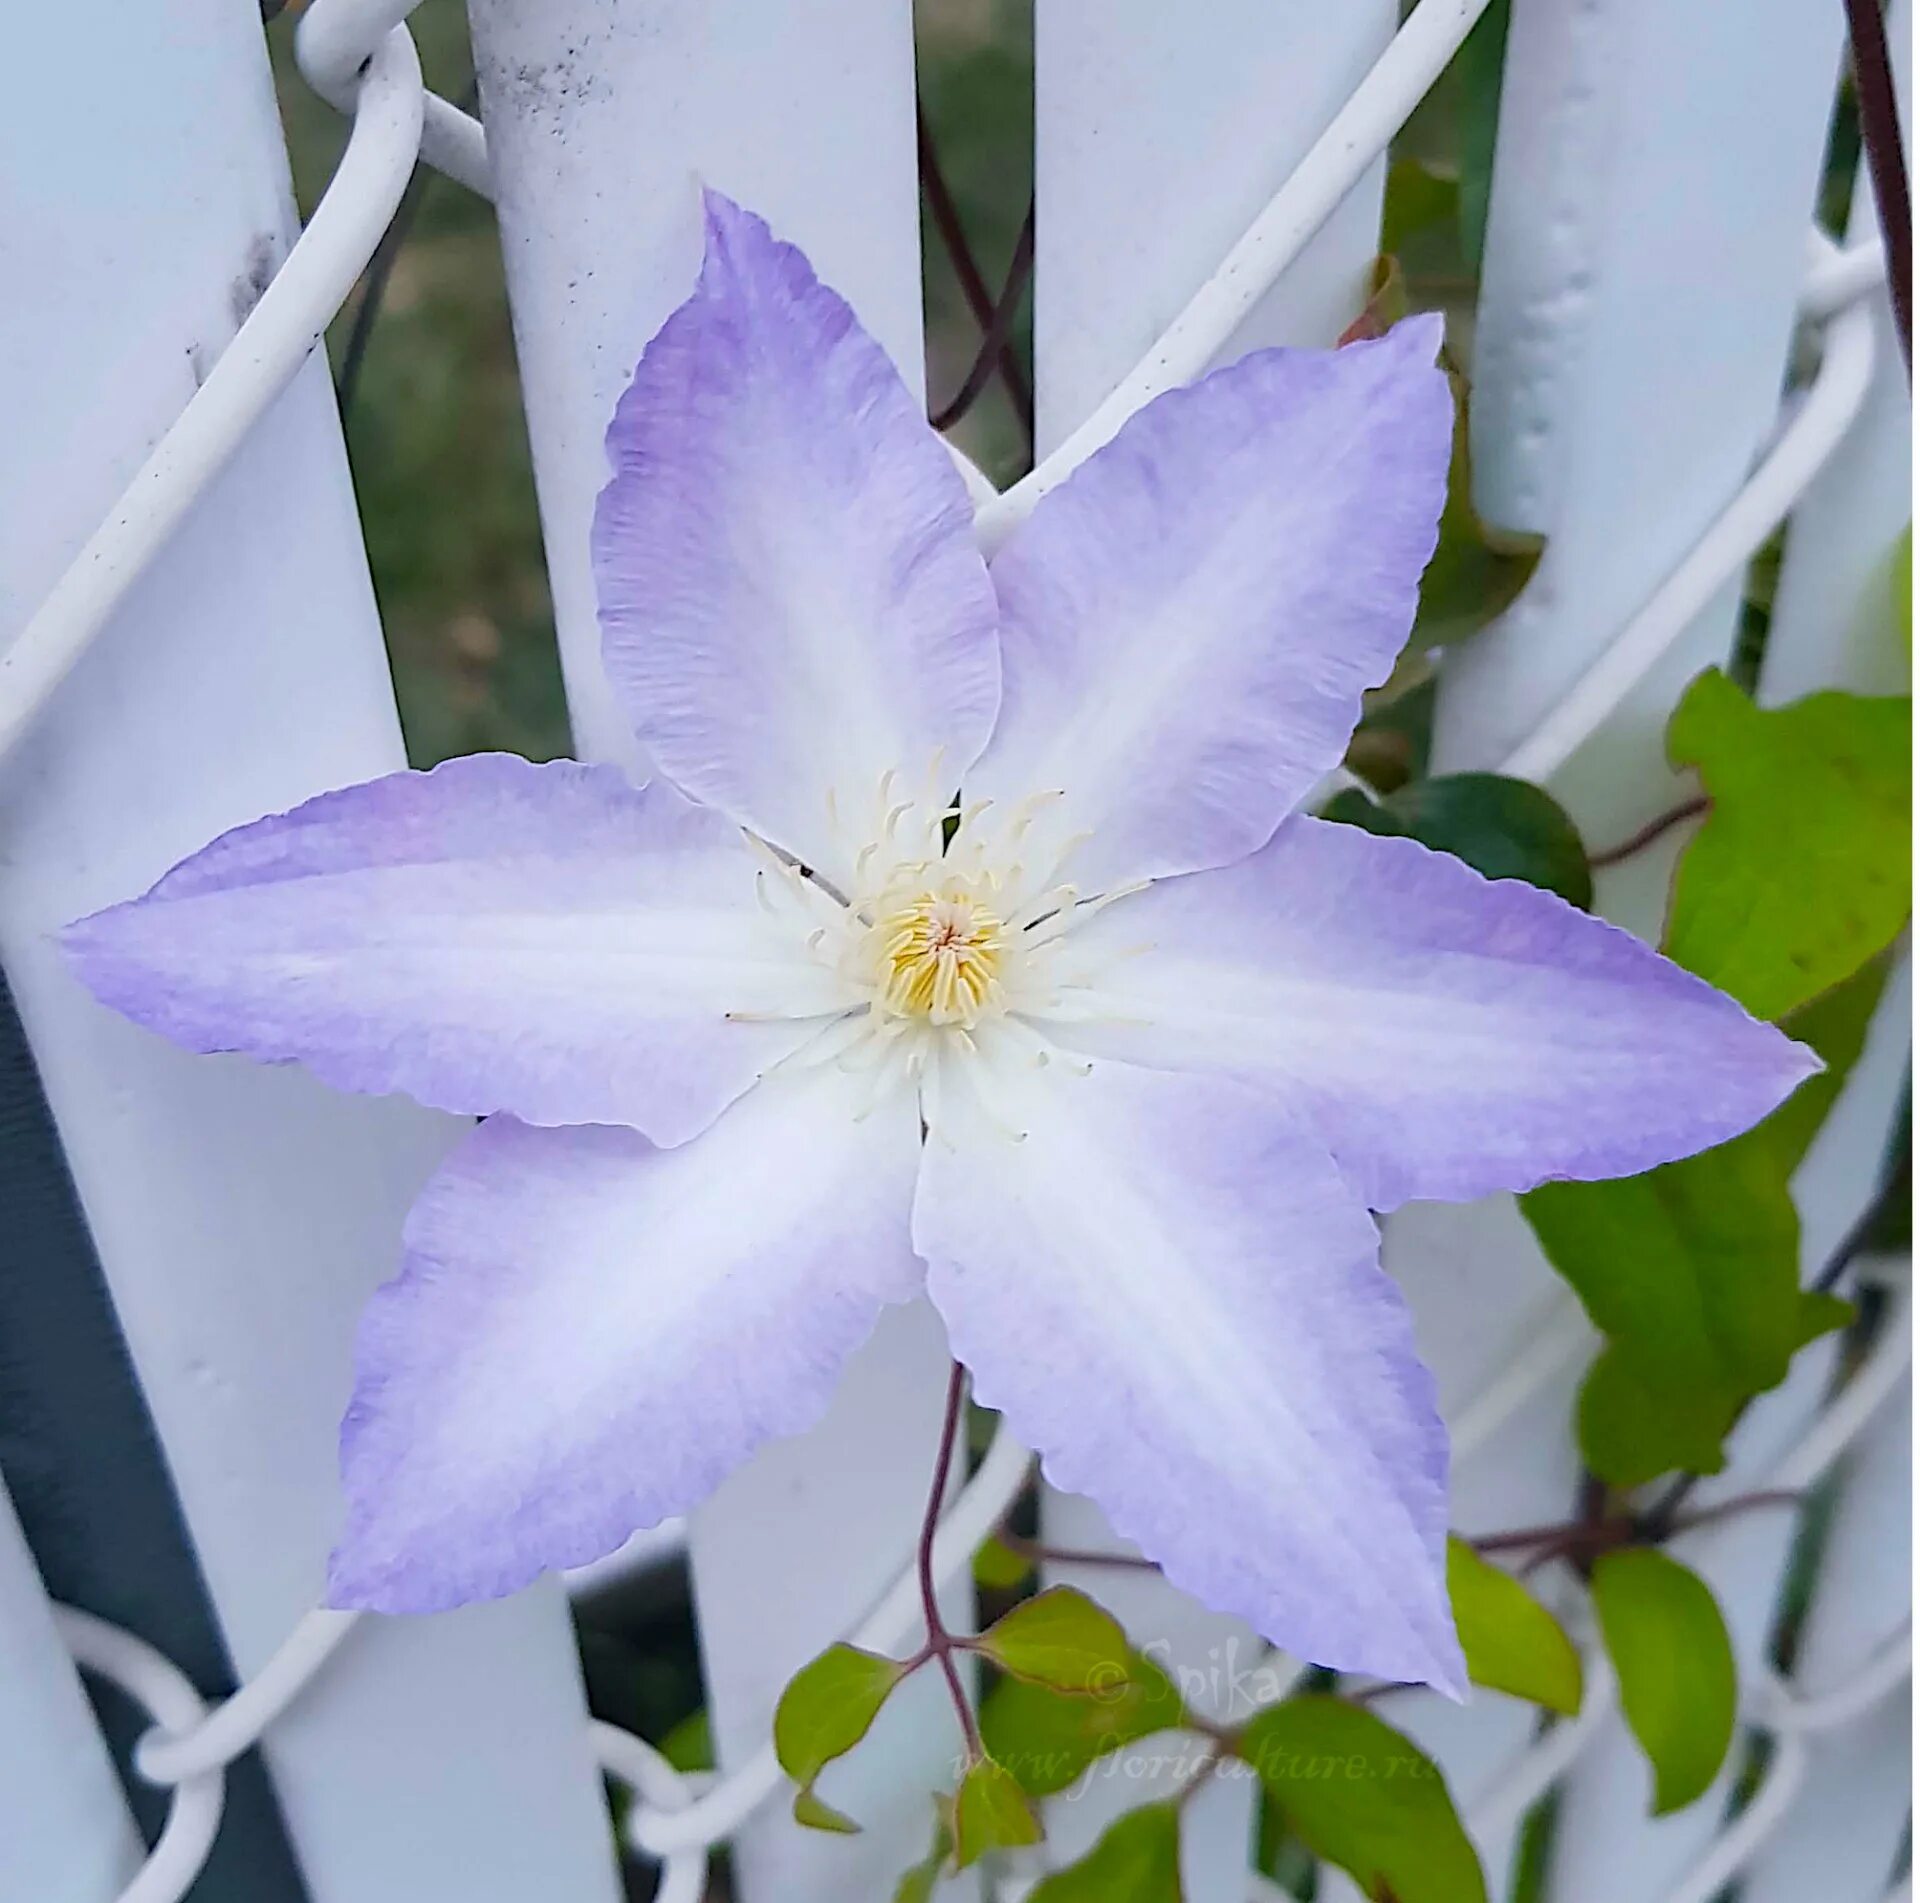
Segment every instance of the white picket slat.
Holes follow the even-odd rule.
[[[1884,1893],[1905,1830],[1912,1783],[1910,1689],[1897,1685],[1877,1707],[1845,1726],[1807,1738],[1813,1761],[1796,1802],[1749,1872],[1743,1895],[1747,1903],[1794,1903],[1816,1894],[1826,1903],[1872,1903]],[[1794,1681],[1815,1697],[1843,1681],[1910,1619],[1911,1504],[1913,1487],[1911,1386],[1908,1382],[1882,1412],[1842,1469],[1843,1490],[1816,1576],[1795,1663]]]
[[[34,1899],[36,1903],[112,1903],[141,1862],[141,1843],[72,1663],[59,1640],[45,1592],[4,1486],[0,1486],[0,1685],[6,1688],[0,1703],[0,1898]]]
[[[1894,541],[1911,516],[1912,431],[1908,384],[1886,295],[1872,297],[1877,348],[1874,382],[1859,422],[1795,511],[1776,594],[1759,690],[1763,703],[1778,704],[1829,686],[1868,694],[1908,692],[1909,654],[1894,617],[1890,567]],[[1817,1891],[1835,1903],[1870,1903],[1885,1892],[1912,1789],[1909,1694],[1898,1691],[1873,1712],[1836,1733],[1815,1736],[1807,1781],[1781,1828],[1755,1861],[1744,1894],[1750,1903],[1786,1903]],[[1872,1426],[1841,1471],[1843,1491],[1821,1557],[1795,1663],[1797,1680],[1816,1693],[1855,1667],[1911,1611],[1911,1385]],[[1903,953],[1875,1017],[1859,1070],[1796,1181],[1809,1267],[1825,1258],[1863,1207],[1880,1172],[1888,1123],[1909,1066],[1912,1017],[1910,953]],[[1910,0],[1893,0],[1887,19],[1904,127],[1910,142],[1912,41]],[[1864,164],[1857,176],[1847,239],[1860,243],[1878,232],[1878,218]]]
[[[1876,343],[1874,378],[1863,411],[1848,438],[1807,490],[1794,512],[1775,593],[1759,690],[1761,702],[1776,705],[1830,685],[1866,694],[1898,694],[1910,691],[1911,658],[1904,633],[1895,627],[1891,570],[1896,538],[1912,517],[1912,431],[1910,387],[1885,289],[1870,294]],[[1911,0],[1890,0],[1886,22],[1905,143],[1912,145],[1912,18]],[[1878,217],[1864,160],[1857,171],[1846,236],[1849,245],[1867,242],[1879,233]]]
[[[1040,454],[1060,443],[1104,399],[1211,273],[1367,72],[1392,35],[1398,11],[1384,0],[1329,9],[1304,0],[1234,0],[1210,9],[1204,22],[1149,0],[1051,0],[1036,11],[1036,167],[1035,386]],[[1113,1608],[1166,1669],[1188,1678],[1196,1706],[1222,1719],[1248,1717],[1246,1672],[1267,1650],[1245,1625],[1209,1612],[1159,1580],[1106,1568],[1057,1569]],[[1360,308],[1367,268],[1377,251],[1384,163],[1373,168],[1239,329],[1222,360],[1270,343],[1330,344]],[[1194,1799],[1183,1820],[1183,1864],[1188,1893],[1199,1903],[1225,1903],[1243,1893],[1254,1798],[1250,1779],[1220,1779]],[[1109,1772],[1050,1805],[1050,1857],[1062,1862],[1084,1850],[1112,1816],[1184,1777],[1159,1742],[1118,1758]],[[1043,1531],[1059,1546],[1111,1550],[1116,1543],[1100,1512],[1085,1500],[1049,1494]]]
[[[1838,52],[1838,18],[1793,3],[1668,9],[1639,0],[1608,0],[1591,7],[1513,10],[1475,352],[1474,440],[1478,501],[1492,521],[1549,538],[1536,581],[1504,623],[1450,659],[1443,676],[1434,745],[1437,772],[1495,765],[1534,726],[1684,553],[1743,479],[1776,414]],[[1665,716],[1688,676],[1729,653],[1737,596],[1730,584],[1554,782],[1596,848],[1622,838],[1677,797],[1660,748]],[[1615,1720],[1573,1771],[1556,1856],[1564,1895],[1655,1895],[1712,1825],[1711,1805],[1652,1831],[1643,1824],[1645,1772]],[[1467,1273],[1438,1294],[1466,1317],[1540,1312],[1552,1274],[1510,1212],[1498,1202],[1467,1208],[1405,1210],[1389,1226],[1389,1247],[1422,1304],[1423,1262],[1459,1262]],[[1460,1522],[1470,1530],[1567,1511],[1572,1379],[1561,1377],[1544,1433],[1510,1429],[1463,1471]],[[1601,880],[1601,910],[1645,933],[1657,930],[1671,861],[1685,838],[1681,833]],[[1485,1726],[1513,1742],[1521,1717],[1499,1711],[1438,1720],[1442,1762],[1470,1792],[1489,1755]],[[1734,1584],[1755,1638],[1778,1556],[1770,1549]],[[1505,1828],[1481,1846],[1497,1882],[1505,1879],[1512,1834]],[[1785,1537],[1777,1526],[1726,1534],[1729,1550]],[[1442,1389],[1473,1390],[1441,1352]]]
[[[634,741],[611,700],[602,671],[586,533],[604,479],[603,431],[645,341],[692,286],[699,251],[698,185],[709,184],[751,207],[808,250],[823,277],[848,297],[915,391],[924,384],[909,0],[862,0],[825,12],[753,0],[716,10],[702,0],[671,0],[642,9],[613,0],[469,1],[563,661],[578,751],[638,767]],[[944,1336],[927,1308],[890,1315],[854,1365],[826,1421],[802,1440],[769,1450],[693,1516],[690,1537],[710,1709],[722,1766],[743,1762],[765,1744],[774,1702],[789,1675],[866,1612],[910,1550],[928,1485],[947,1368]],[[826,1838],[791,1824],[776,1800],[736,1839],[735,1876],[748,1903],[833,1903],[878,1893],[927,1847],[933,1790],[951,1788],[957,1739],[941,1688],[929,1674],[902,1691],[868,1750],[832,1785],[867,1825],[860,1838]],[[963,1580],[951,1596],[962,1617],[971,1591]]]
[[[235,1667],[257,1669],[317,1597],[340,1504],[334,1453],[359,1305],[395,1268],[405,1206],[457,1127],[423,1111],[338,1097],[298,1074],[187,1056],[94,1005],[64,970],[51,936],[67,919],[135,892],[220,828],[401,763],[400,742],[326,367],[313,360],[198,503],[6,767],[0,799],[0,949]],[[32,72],[0,127],[8,283],[0,355],[9,427],[0,440],[0,625],[22,623],[223,350],[294,234],[286,164],[258,16],[225,0],[26,9],[10,22],[15,56]],[[267,1741],[266,1752],[314,1903],[378,1903],[455,1890],[475,1903],[611,1899],[613,1879],[563,1600],[550,1590],[445,1620],[367,1625]]]

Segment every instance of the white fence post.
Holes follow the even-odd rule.
[[[1874,294],[1875,377],[1858,424],[1794,512],[1758,692],[1773,705],[1831,685],[1863,693],[1898,693],[1909,688],[1910,655],[1894,620],[1890,558],[1899,531],[1911,520],[1912,433],[1909,388],[1887,296]],[[1743,1891],[1748,1903],[1790,1903],[1816,1892],[1833,1903],[1875,1903],[1891,1877],[1912,1789],[1910,1693],[1898,1687],[1878,1707],[1837,1732],[1812,1736],[1809,1777],[1783,1827],[1756,1861]],[[1795,1660],[1795,1679],[1815,1694],[1856,1668],[1911,1615],[1912,1426],[1910,1381],[1874,1423],[1847,1463]],[[1908,1064],[1912,1018],[1910,951],[1888,983],[1858,1072],[1803,1166],[1795,1188],[1808,1232],[1806,1260],[1816,1264],[1834,1246],[1869,1197],[1883,1162],[1883,1137]],[[1887,22],[1905,130],[1911,142],[1911,6],[1894,0]],[[1877,214],[1864,164],[1856,178],[1847,239],[1856,244],[1878,233]]]
[[[1112,391],[1253,220],[1384,49],[1398,19],[1390,0],[1325,7],[1306,0],[1227,0],[1203,18],[1150,0],[1049,0],[1036,10],[1036,162],[1035,385],[1039,455],[1055,447]],[[1270,343],[1331,344],[1358,311],[1379,238],[1383,158],[1241,326],[1225,357]],[[1197,1707],[1216,1702],[1221,1719],[1250,1715],[1228,1688],[1266,1649],[1241,1623],[1210,1613],[1158,1579],[1105,1567],[1055,1569],[1112,1608],[1167,1669],[1188,1672]],[[1254,1811],[1251,1779],[1214,1779],[1186,1808],[1182,1838],[1186,1891],[1198,1903],[1236,1903],[1245,1892]],[[1120,1769],[1049,1805],[1050,1856],[1059,1863],[1084,1850],[1116,1812],[1180,1781],[1171,1769],[1146,1776],[1153,1745],[1117,1760]],[[1090,1501],[1048,1493],[1042,1528],[1055,1545],[1112,1549],[1115,1537]]]
[[[38,1903],[111,1903],[139,1866],[141,1849],[123,1794],[75,1672],[58,1638],[44,1591],[4,1487],[0,1485],[0,1684],[6,1691],[0,1698],[0,1897]]]
[[[807,248],[823,277],[848,296],[915,390],[923,380],[910,0],[851,0],[833,9],[796,8],[771,0],[662,0],[642,8],[623,0],[469,0],[563,662],[578,752],[637,766],[635,746],[603,679],[587,538],[594,500],[607,475],[601,437],[644,342],[691,287],[698,260],[697,184],[723,189]],[[691,1542],[711,1716],[722,1765],[738,1764],[766,1742],[773,1705],[788,1676],[867,1611],[908,1554],[929,1481],[947,1368],[944,1338],[929,1308],[919,1305],[887,1315],[817,1431],[766,1452],[692,1519]],[[930,1792],[950,1788],[958,1738],[932,1675],[906,1689],[833,1789],[868,1827],[859,1838],[826,1838],[790,1824],[779,1799],[736,1840],[736,1877],[749,1903],[836,1903],[883,1894],[931,1838]]]
[[[1805,1739],[1814,1759],[1792,1811],[1747,1875],[1742,1903],[1878,1903],[1889,1883],[1910,1813],[1912,1749],[1911,1689],[1899,1683],[1874,1707],[1841,1728]],[[1844,1680],[1909,1622],[1913,1422],[1909,1381],[1887,1405],[1843,1469],[1844,1488],[1828,1536],[1795,1661],[1795,1681],[1816,1697]]]
[[[1678,560],[1741,482],[1775,418],[1839,52],[1840,14],[1789,0],[1672,9],[1648,0],[1605,0],[1589,7],[1514,9],[1476,348],[1475,443],[1481,506],[1497,523],[1546,533],[1548,550],[1535,584],[1503,624],[1459,655],[1443,681],[1435,743],[1436,771],[1495,765],[1537,723]],[[1555,1901],[1661,1895],[1718,1825],[1716,1797],[1656,1826],[1646,1823],[1646,1769],[1616,1719],[1586,1753],[1568,1783],[1555,1845]],[[1595,846],[1611,844],[1675,799],[1661,747],[1665,717],[1689,675],[1728,656],[1740,590],[1731,582],[1553,783]],[[1469,1267],[1451,1293],[1479,1317],[1539,1303],[1550,1273],[1506,1203],[1403,1213],[1390,1232],[1408,1265],[1436,1254]],[[1714,1579],[1747,1658],[1758,1653],[1789,1529],[1756,1521],[1715,1528],[1686,1553]],[[1473,1498],[1521,1516],[1548,1471],[1562,1485],[1570,1380],[1553,1383],[1555,1439],[1508,1430],[1482,1455]],[[1742,1426],[1727,1484],[1748,1484],[1816,1407],[1828,1357],[1816,1353]],[[1657,927],[1679,834],[1601,879],[1602,910],[1648,934]],[[1476,1752],[1455,1738],[1440,1753],[1450,1768]],[[1483,1843],[1497,1881],[1509,1845]]]
[[[359,1305],[397,1266],[404,1208],[456,1126],[410,1106],[339,1098],[299,1074],[183,1055],[92,1004],[64,969],[50,935],[73,916],[133,893],[221,828],[401,763],[401,749],[325,361],[314,359],[260,424],[99,638],[0,779],[0,950],[235,1667],[255,1671],[317,1597],[339,1506],[334,1447]],[[230,340],[294,234],[286,164],[257,12],[232,0],[108,1],[104,6],[22,8],[8,23],[23,85],[0,126],[0,173],[8,182],[0,368],[8,426],[0,438],[0,628],[22,625]],[[611,1903],[614,1875],[563,1602],[553,1587],[514,1603],[428,1622],[368,1622],[267,1738],[265,1751],[314,1903],[399,1903],[458,1894],[465,1903]]]

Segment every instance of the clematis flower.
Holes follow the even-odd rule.
[[[1406,640],[1443,495],[1451,415],[1430,318],[1332,353],[1267,349],[1149,405],[984,562],[961,480],[882,352],[798,252],[713,195],[698,286],[647,347],[607,436],[613,471],[592,531],[608,672],[655,773],[639,786],[611,767],[480,755],[334,792],[223,836],[137,898],[69,929],[72,964],[101,1000],[191,1049],[297,1061],[334,1085],[481,1115],[411,1211],[402,1273],[370,1303],[342,1443],[348,1518],[329,1576],[332,1603],[414,1613],[505,1593],[694,1505],[761,1444],[811,1424],[883,1307],[929,1290],[981,1400],[1185,1589],[1312,1661],[1458,1689],[1464,1677],[1443,1583],[1445,1433],[1369,1211],[1640,1170],[1734,1136],[1814,1068],[1802,1050],[1632,938],[1525,884],[1487,881],[1451,857],[1299,814]]]

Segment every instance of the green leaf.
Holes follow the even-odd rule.
[[[1179,1861],[1179,1809],[1171,1802],[1155,1802],[1123,1814],[1104,1833],[1087,1856],[1047,1877],[1032,1890],[1026,1903],[1183,1903]]]
[[[1153,1733],[1179,1728],[1186,1718],[1183,1703],[1169,1678],[1153,1661],[1134,1651],[1126,1659],[1127,1677],[1109,1693],[1087,1696],[1070,1695],[1012,1677],[999,1682],[984,1700],[979,1721],[989,1753],[1012,1771],[1031,1797],[1048,1796],[1071,1787],[1099,1758]]]
[[[1443,358],[1454,390],[1456,417],[1447,493],[1440,520],[1437,550],[1422,578],[1419,607],[1409,649],[1413,654],[1457,642],[1476,632],[1510,606],[1537,567],[1544,545],[1540,537],[1495,531],[1481,519],[1473,505],[1469,421],[1471,394],[1467,377]]]
[[[661,1745],[662,1754],[673,1769],[683,1773],[710,1772],[716,1768],[709,1715],[704,1706],[690,1713],[670,1730]]]
[[[1524,879],[1585,909],[1592,901],[1592,877],[1584,845],[1570,818],[1549,794],[1530,783],[1486,773],[1466,773],[1415,781],[1375,802],[1352,788],[1337,795],[1323,810],[1323,817],[1383,834],[1408,836],[1431,848],[1452,853],[1489,878]]]
[[[1847,1299],[1823,1291],[1812,1290],[1803,1292],[1800,1308],[1800,1345],[1805,1346],[1827,1334],[1852,1325],[1857,1313],[1855,1305]]]
[[[1041,1839],[1040,1823],[1015,1775],[988,1755],[973,1763],[962,1780],[954,1802],[954,1852],[957,1868],[967,1869],[989,1851],[1033,1844]]]
[[[1634,1487],[1677,1469],[1712,1475],[1725,1466],[1724,1442],[1746,1399],[1737,1385],[1711,1375],[1684,1381],[1662,1370],[1649,1369],[1628,1345],[1616,1342],[1605,1347],[1592,1365],[1580,1389],[1576,1422],[1577,1437],[1584,1461],[1599,1476],[1615,1486]]]
[[[1033,1570],[1033,1562],[996,1537],[989,1537],[973,1555],[972,1571],[976,1584],[989,1589],[1006,1590],[1019,1586]]]
[[[1691,684],[1671,719],[1666,743],[1675,766],[1695,766],[1713,804],[1679,862],[1663,948],[1678,962],[1732,994],[1758,1016],[1778,1020],[1845,979],[1894,940],[1911,910],[1910,701],[1826,692],[1762,711],[1723,674],[1709,669]]]
[[[1787,1174],[1763,1127],[1714,1150],[1631,1178],[1595,1184],[1547,1184],[1521,1198],[1522,1208],[1555,1268],[1567,1279],[1610,1344],[1591,1374],[1579,1415],[1582,1454],[1595,1472],[1616,1485],[1634,1485],[1677,1466],[1717,1471],[1720,1440],[1747,1398],[1779,1384],[1801,1340],[1798,1216],[1787,1189]]]
[[[1124,1686],[1130,1677],[1131,1648],[1122,1629],[1110,1614],[1074,1588],[1055,1586],[1014,1607],[975,1642],[975,1648],[1013,1675],[1068,1693],[1103,1695]]]
[[[1867,1032],[1885,985],[1888,961],[1879,958],[1783,1021],[1782,1029],[1814,1051],[1828,1068],[1805,1081],[1764,1125],[1788,1173],[1798,1165],[1826,1117],[1864,1047]]]
[[[1798,1223],[1774,1149],[1752,1132],[1730,1143],[1638,1176],[1597,1184],[1545,1184],[1523,1198],[1523,1208],[1557,1269],[1568,1279],[1601,1332],[1630,1346],[1652,1368],[1682,1380],[1717,1375],[1753,1393],[1772,1386],[1783,1377],[1794,1341],[1797,1304]]]
[[[853,1748],[866,1734],[890,1694],[906,1674],[903,1663],[837,1642],[799,1671],[783,1691],[774,1715],[774,1743],[780,1767],[801,1787],[793,1803],[796,1820],[817,1828],[850,1831],[858,1826],[814,1796],[812,1785],[826,1765]]]
[[[1598,1328],[1610,1339],[1582,1388],[1577,1425],[1583,1458],[1596,1473],[1617,1486],[1634,1486],[1677,1468],[1712,1473],[1723,1465],[1722,1441],[1747,1401],[1782,1380],[1794,1354],[1816,1335],[1843,1323],[1849,1310],[1809,1299],[1799,1288],[1799,1219],[1789,1192],[1790,1179],[1858,1056],[1886,974],[1877,962],[1795,1014],[1785,1027],[1808,1042],[1828,1065],[1755,1130],[1714,1149],[1626,1180],[1545,1185],[1521,1198],[1521,1206],[1552,1263],[1574,1288]]]
[[[932,1903],[953,1846],[945,1800],[935,1799],[935,1833],[928,1854],[903,1874],[895,1890],[893,1903]]]
[[[1695,1801],[1710,1787],[1732,1742],[1738,1684],[1730,1639],[1713,1594],[1695,1573],[1657,1550],[1632,1547],[1603,1555],[1592,1570],[1592,1595],[1603,1638],[1619,1682],[1622,1709],[1654,1772],[1654,1815],[1662,1815]]]
[[[820,1799],[809,1784],[797,1790],[793,1799],[792,1812],[795,1821],[803,1826],[835,1834],[858,1834],[861,1828],[857,1821]]]
[[[1428,162],[1417,158],[1399,158],[1390,163],[1383,204],[1381,241],[1383,254],[1397,258],[1409,244],[1443,227],[1451,227],[1457,219],[1460,199],[1460,181]]]
[[[1247,1726],[1236,1748],[1261,1778],[1297,1833],[1317,1855],[1347,1871],[1367,1895],[1400,1903],[1486,1903],[1485,1878],[1437,1766],[1408,1739],[1362,1708],[1327,1695],[1293,1697],[1259,1715]]]
[[[1508,1693],[1569,1716],[1578,1713],[1583,1692],[1580,1655],[1558,1622],[1517,1579],[1481,1557],[1465,1541],[1449,1537],[1447,1579],[1453,1612],[1471,1680],[1478,1685]]]
[[[893,1903],[931,1903],[939,1884],[945,1856],[937,1860],[915,1865],[903,1874],[895,1890]]]

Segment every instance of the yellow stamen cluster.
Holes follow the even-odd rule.
[[[998,998],[1000,972],[1006,948],[1004,921],[955,882],[943,890],[929,891],[883,912],[874,927],[879,954],[880,1002],[897,1015],[923,1018],[937,1025],[971,1026]]]

